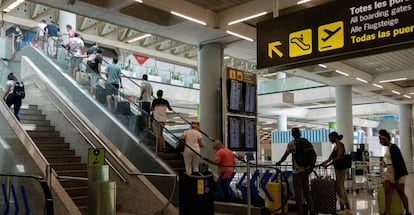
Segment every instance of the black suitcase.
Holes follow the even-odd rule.
[[[106,94],[106,89],[102,87],[99,85],[97,85],[96,88],[96,96],[95,94],[96,99],[99,103],[107,105],[105,104],[107,104],[106,100],[107,92]]]
[[[117,111],[123,115],[130,115],[133,113],[130,110],[130,103],[127,101],[120,101],[118,104]]]

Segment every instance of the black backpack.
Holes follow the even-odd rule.
[[[304,138],[298,138],[295,142],[297,143],[296,144],[295,160],[298,166],[305,167],[309,167],[313,168],[315,165],[317,156],[312,144],[306,139]]]
[[[16,81],[14,86],[13,93],[13,97],[15,98],[19,98],[21,99],[25,98],[25,89],[23,81]]]

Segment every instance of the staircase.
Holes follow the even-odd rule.
[[[27,109],[22,108],[20,112],[21,116],[21,123],[23,127],[29,135],[55,171],[60,176],[83,177],[88,178],[87,165],[81,162],[81,157],[76,155],[75,150],[70,149],[70,145],[64,141],[64,137],[61,137],[59,132],[55,131],[55,127],[50,125],[50,121],[46,120],[46,116],[41,114],[41,112],[36,105],[29,105]],[[84,180],[78,180],[60,179],[59,181],[80,211],[85,213],[87,208],[88,182]]]

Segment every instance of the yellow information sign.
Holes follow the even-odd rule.
[[[306,29],[299,31],[290,33],[289,36],[289,56],[292,57],[296,57],[306,55],[308,55],[312,53],[312,30],[310,29]]]
[[[104,165],[105,157],[105,151],[103,148],[99,148],[93,149],[95,148],[89,148],[88,151],[88,165],[91,166],[102,166]]]
[[[320,26],[319,25],[318,32],[318,50],[321,52],[342,48],[344,45],[344,24],[341,20],[337,22],[331,23]]]
[[[204,180],[202,179],[198,179],[197,182],[197,194],[200,195],[204,194]]]
[[[230,69],[228,73],[229,77],[229,79],[236,80],[236,70]]]

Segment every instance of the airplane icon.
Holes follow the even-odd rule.
[[[327,36],[326,37],[321,39],[321,40],[325,42],[340,30],[341,30],[341,27],[339,27],[333,31],[327,30],[329,29],[324,29],[323,31],[329,35]]]

